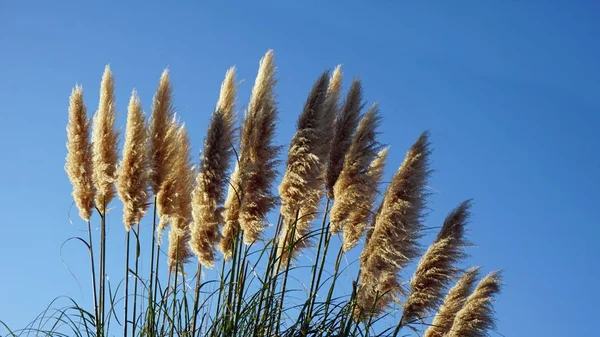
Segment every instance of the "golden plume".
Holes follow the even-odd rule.
[[[173,223],[178,217],[187,220],[179,223],[186,226],[191,219],[191,194],[194,182],[194,171],[191,166],[190,149],[190,142],[184,125],[179,126],[175,117],[170,121],[166,136],[166,167],[164,179],[157,196],[157,210],[159,214],[159,223],[157,227],[157,234],[159,245],[161,241],[162,233],[169,222]]]
[[[269,50],[261,60],[257,77],[253,88],[249,105],[244,121],[241,139],[240,154],[240,174],[242,186],[241,190],[242,196],[238,219],[240,227],[244,234],[244,242],[249,244],[260,238],[264,228],[265,215],[275,207],[277,199],[272,190],[272,185],[277,174],[276,169],[277,162],[276,158],[281,148],[273,144],[275,135],[277,112],[274,90],[275,82],[275,70],[273,50]]]
[[[150,185],[155,196],[157,195],[164,179],[168,172],[168,168],[169,164],[167,159],[170,143],[167,133],[174,114],[174,110],[172,104],[172,90],[168,70],[164,69],[159,82],[158,88],[153,98],[151,117],[149,131],[150,159]]]
[[[126,230],[129,231],[134,224],[139,222],[144,215],[148,207],[148,184],[149,180],[148,173],[147,132],[145,118],[141,107],[141,103],[136,91],[134,89],[129,102],[123,154],[118,170],[117,189],[118,194],[123,204],[123,220]]]
[[[388,152],[388,148],[384,148],[378,153],[376,157],[371,163],[366,174],[370,185],[364,189],[365,194],[363,196],[364,200],[357,199],[357,208],[351,211],[345,221],[343,232],[343,246],[344,252],[354,248],[365,232],[366,225],[375,217],[372,210],[375,204],[378,191],[377,187],[379,184],[383,175],[383,171]]]
[[[403,321],[410,322],[424,318],[440,305],[445,290],[448,285],[458,274],[460,270],[455,266],[466,257],[464,250],[467,243],[464,238],[466,225],[470,215],[469,210],[472,201],[468,200],[462,203],[447,216],[439,233],[434,241],[422,257],[411,280],[410,287],[410,292],[403,309]]]
[[[464,305],[467,298],[472,291],[478,276],[480,267],[473,267],[465,272],[459,280],[448,292],[443,303],[439,308],[431,324],[425,332],[424,337],[443,337],[447,335],[451,328],[455,317],[457,313]]]
[[[92,133],[93,173],[93,179],[96,190],[95,201],[98,208],[102,209],[106,207],[114,197],[115,191],[114,185],[116,181],[118,156],[117,152],[118,138],[118,133],[115,129],[116,111],[114,93],[114,78],[109,66],[107,64],[102,79],[100,93],[100,100],[98,109],[94,117]]]
[[[488,336],[487,331],[494,328],[495,324],[493,314],[493,306],[494,296],[500,292],[502,283],[500,272],[496,271],[490,273],[480,281],[471,295],[467,298],[463,307],[458,312],[455,317],[451,328],[447,336],[450,337],[461,337],[465,336],[474,337],[483,337]]]
[[[92,146],[90,142],[90,121],[86,113],[86,108],[83,99],[83,90],[81,86],[76,86],[72,91],[70,98],[68,123],[67,128],[67,153],[65,169],[73,187],[72,195],[79,212],[80,218],[89,222],[94,204],[94,188],[92,180]]]
[[[334,186],[343,167],[345,155],[352,142],[352,136],[357,126],[361,110],[364,106],[362,93],[361,81],[355,78],[348,92],[342,109],[336,117],[333,130],[333,137],[331,141],[331,146],[326,174],[326,188],[330,199],[334,199]]]
[[[373,232],[360,257],[361,265],[360,278],[361,282],[357,295],[357,306],[354,318],[363,319],[370,314],[378,314],[385,309],[396,299],[398,295],[404,293],[397,275],[408,263],[419,255],[420,251],[418,240],[421,236],[423,210],[426,202],[426,194],[424,190],[429,172],[429,159],[430,149],[428,133],[424,132],[412,146],[387,189],[382,202],[381,210],[378,214]]]
[[[193,222],[191,226],[191,234],[190,247],[203,266],[212,267],[215,260],[215,248],[220,238],[219,227],[223,221],[221,214],[227,180],[226,174],[233,152],[235,115],[234,114],[236,93],[235,74],[235,69],[231,68],[227,72],[221,88],[220,97],[208,128],[198,174],[196,178],[196,187],[192,194]]]
[[[369,174],[369,169],[372,162],[377,156],[377,152],[381,147],[376,140],[376,129],[380,121],[377,105],[373,105],[361,119],[344,159],[343,168],[334,186],[335,201],[331,210],[331,232],[335,233],[341,230],[354,232],[351,236],[359,235],[358,240],[362,235],[378,190],[377,181],[372,181],[374,177]],[[349,221],[349,217],[353,217],[353,221]]]
[[[161,217],[167,220],[161,220],[161,222],[169,221],[171,225],[171,229],[169,233],[169,265],[172,271],[185,262],[192,256],[188,246],[189,236],[189,226],[192,219],[191,197],[195,174],[194,170],[191,164],[190,149],[190,142],[184,125],[180,125],[177,129],[174,139],[174,149],[173,154],[170,159],[173,164],[163,183],[158,198],[158,205],[161,206]]]
[[[323,117],[326,106],[327,90],[329,83],[329,72],[325,71],[314,84],[306,100],[303,110],[298,119],[296,132],[291,142],[285,173],[279,189],[281,200],[281,211],[284,221],[284,225],[281,235],[280,244],[278,248],[280,253],[289,252],[290,245],[293,244],[291,251],[294,256],[301,249],[310,245],[309,236],[312,222],[315,218],[323,192],[323,178],[324,166],[319,155],[325,152],[321,149],[327,146],[322,137],[323,127]],[[288,260],[285,253],[282,258],[284,262]],[[295,234],[291,236],[292,227]]]

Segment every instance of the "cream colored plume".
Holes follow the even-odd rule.
[[[172,104],[172,90],[168,70],[165,69],[162,73],[158,87],[153,99],[149,131],[150,159],[150,185],[156,197],[168,171],[169,164],[167,158],[170,146],[171,146],[168,134],[169,127],[174,115],[174,110]]]
[[[428,133],[423,133],[408,152],[402,164],[394,176],[384,195],[380,212],[377,217],[373,232],[361,255],[361,268],[360,277],[361,283],[357,293],[357,308],[354,315],[358,319],[365,319],[370,313],[379,314],[398,298],[396,296],[404,292],[398,279],[398,272],[404,268],[411,261],[418,256],[421,250],[417,240],[421,237],[422,217],[426,199],[425,187],[429,172],[429,148]]]
[[[182,271],[183,264],[185,264],[193,256],[188,246],[188,242],[190,239],[189,224],[190,223],[181,218],[176,218],[172,220],[168,236],[169,245],[168,252],[168,264],[170,272]]]
[[[118,133],[115,128],[116,114],[114,91],[114,78],[109,66],[107,64],[102,79],[100,93],[100,100],[98,109],[94,117],[92,135],[93,169],[93,179],[96,191],[95,199],[96,205],[99,209],[104,210],[110,202],[114,198],[118,155],[117,151],[118,141]]]
[[[118,170],[117,189],[118,194],[123,204],[123,220],[126,230],[129,231],[134,224],[139,222],[144,215],[148,207],[148,185],[149,181],[148,168],[148,148],[146,123],[144,115],[141,107],[141,103],[136,91],[134,89],[129,102],[123,154]]]
[[[376,129],[380,120],[378,109],[375,104],[361,119],[345,157],[342,170],[334,186],[334,193],[336,198],[331,209],[330,221],[331,232],[336,233],[344,228],[344,250],[348,250],[354,246],[363,234],[378,192],[378,178],[380,178],[384,162],[380,161],[373,163],[381,147],[376,140]],[[370,171],[371,163],[380,166],[374,168],[380,172]]]
[[[183,223],[187,226],[192,219],[191,208],[191,194],[194,183],[194,177],[195,173],[191,165],[190,148],[190,142],[184,125],[179,126],[174,118],[170,123],[167,133],[168,144],[166,158],[167,165],[165,177],[157,197],[157,209],[159,216],[159,224],[157,229],[159,244],[161,239],[162,233],[169,222],[173,223],[175,220],[184,219]]]
[[[73,187],[72,195],[79,212],[80,217],[85,221],[89,221],[94,204],[94,189],[92,177],[92,148],[90,140],[90,121],[87,116],[85,105],[83,99],[83,90],[81,86],[76,86],[72,91],[70,98],[70,103],[68,112],[67,139],[67,153],[65,169]]]
[[[275,135],[277,112],[274,90],[275,82],[274,52],[269,50],[261,60],[257,77],[253,89],[247,113],[244,120],[241,138],[239,171],[241,183],[241,202],[238,221],[244,235],[244,243],[249,244],[260,239],[265,226],[266,214],[276,206],[277,198],[271,189],[276,176],[277,155],[280,151],[280,147],[273,144]]]
[[[351,144],[353,135],[359,120],[360,113],[364,105],[363,100],[361,83],[359,79],[355,79],[352,84],[347,94],[344,104],[335,119],[326,175],[326,188],[330,199],[334,199],[334,186],[342,169],[346,153]]]
[[[431,324],[425,332],[424,337],[443,337],[447,335],[451,328],[455,317],[458,312],[464,305],[467,298],[472,291],[478,277],[480,267],[475,267],[466,271],[456,284],[448,291],[443,303],[439,308]]]
[[[378,153],[376,158],[372,161],[368,170],[366,179],[371,185],[364,189],[364,200],[357,200],[357,208],[351,211],[345,221],[343,232],[343,247],[344,251],[348,251],[358,244],[365,231],[367,224],[373,221],[375,215],[373,208],[375,204],[378,191],[377,187],[381,181],[383,175],[383,171],[389,148],[385,148]]]
[[[484,337],[488,336],[488,330],[493,329],[495,325],[493,314],[493,309],[494,297],[500,292],[502,283],[500,272],[496,271],[490,273],[480,281],[471,295],[466,300],[464,305],[458,312],[455,317],[451,328],[447,336],[450,337],[464,337],[462,336]]]
[[[234,114],[236,93],[235,74],[235,69],[231,68],[227,72],[222,86],[219,100],[210,122],[204,142],[204,149],[200,164],[199,172],[196,178],[196,186],[192,195],[193,222],[191,228],[191,234],[190,247],[199,260],[201,264],[207,267],[212,267],[215,260],[215,248],[220,238],[219,228],[223,221],[221,214],[227,180],[227,172],[233,153],[235,115]]]
[[[329,72],[325,71],[313,85],[297,123],[297,130],[291,142],[287,161],[286,170],[279,188],[279,192],[281,199],[281,214],[284,220],[284,225],[281,234],[279,249],[280,254],[289,251],[295,256],[299,250],[310,245],[310,239],[311,225],[317,214],[321,198],[323,194],[323,186],[324,166],[320,158],[326,144],[323,140],[323,120],[326,107],[326,101],[329,82]],[[287,255],[283,254],[282,259],[288,262]],[[289,235],[293,230],[294,236]]]
[[[169,234],[169,244],[168,253],[170,270],[173,272],[180,269],[181,265],[191,257],[191,253],[188,244],[190,233],[189,227],[192,219],[191,197],[195,174],[191,164],[190,147],[190,142],[184,125],[181,125],[177,130],[174,141],[174,152],[171,158],[173,165],[167,174],[164,182],[158,197],[158,203],[161,216],[161,223],[168,221],[172,225]],[[159,233],[158,238],[162,237]]]
[[[411,280],[410,287],[410,292],[403,309],[403,321],[412,322],[427,317],[440,305],[446,288],[458,274],[459,270],[457,266],[466,256],[464,250],[467,243],[465,239],[465,229],[469,216],[470,200],[462,203],[447,216],[439,233],[434,241],[422,257]]]

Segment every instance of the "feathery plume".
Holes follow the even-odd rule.
[[[290,244],[295,243],[292,253],[294,255],[301,249],[310,245],[310,240],[306,237],[310,232],[312,222],[315,218],[323,192],[323,175],[324,167],[318,154],[323,152],[322,125],[328,85],[329,81],[329,72],[325,71],[313,85],[297,123],[297,130],[291,142],[286,169],[279,191],[281,198],[281,213],[284,219],[284,227],[281,234],[281,243],[279,247],[280,253],[288,251]],[[295,224],[295,234],[293,238],[287,234]],[[287,262],[287,256],[282,257]]]
[[[483,337],[488,336],[487,331],[494,328],[495,324],[493,316],[493,306],[494,296],[500,292],[502,283],[500,272],[494,271],[489,274],[480,281],[471,295],[466,300],[465,304],[458,312],[455,317],[451,328],[447,336],[450,337]]]
[[[175,272],[182,270],[182,266],[193,256],[187,244],[190,239],[189,222],[182,218],[179,217],[172,220],[168,238],[169,242],[168,257],[168,264],[170,272]]]
[[[376,140],[376,129],[380,121],[377,105],[373,105],[361,119],[345,157],[342,170],[334,186],[334,192],[336,198],[331,210],[331,232],[335,233],[342,229],[362,234],[378,189],[377,182],[371,179],[375,177],[369,176],[369,168],[381,147]],[[351,223],[347,220],[351,215],[361,223]],[[362,228],[350,229],[357,226]]]
[[[324,146],[320,147],[322,151],[318,155],[324,165],[328,163],[329,159],[329,155],[332,145],[333,134],[332,130],[334,130],[336,116],[338,115],[340,108],[340,104],[339,100],[342,83],[343,73],[342,75],[341,65],[338,65],[334,70],[329,80],[329,85],[327,89],[327,93],[321,126],[321,141]],[[327,172],[323,172],[324,176]]]
[[[226,259],[230,259],[233,249],[233,243],[237,234],[239,213],[241,202],[241,182],[239,165],[238,161],[233,171],[229,183],[227,197],[224,204],[223,219],[224,223],[223,227],[221,240],[219,246],[220,250]]]
[[[227,71],[215,112],[213,113],[204,143],[204,149],[198,174],[196,178],[196,187],[192,194],[193,222],[191,226],[191,234],[190,247],[199,260],[201,264],[207,267],[212,267],[215,260],[215,248],[220,238],[219,227],[223,221],[221,214],[227,180],[226,174],[233,153],[232,146],[234,138],[236,84],[235,83],[235,67]]]
[[[372,210],[375,204],[378,191],[377,187],[379,184],[383,175],[383,171],[388,152],[388,148],[384,148],[378,153],[376,158],[371,163],[366,174],[370,185],[364,188],[363,200],[357,199],[357,207],[349,213],[344,225],[343,234],[343,247],[344,251],[348,251],[355,246],[363,235],[368,222],[375,216]]]
[[[194,182],[194,171],[191,166],[190,147],[189,139],[184,125],[178,126],[174,118],[170,123],[167,133],[168,143],[166,157],[168,165],[166,174],[157,197],[157,210],[160,215],[157,229],[159,244],[161,240],[162,233],[169,222],[173,223],[180,219],[184,220],[177,222],[182,226],[188,226],[189,222],[192,218],[191,213],[191,194]],[[187,240],[185,244],[187,249]]]
[[[466,256],[464,249],[467,243],[464,238],[466,225],[470,214],[469,209],[472,201],[468,200],[462,203],[447,216],[439,233],[434,241],[422,257],[412,278],[410,286],[410,293],[404,306],[403,319],[407,323],[425,317],[439,306],[445,290],[448,285],[458,274],[460,270],[455,266]]]
[[[123,203],[123,220],[126,230],[129,231],[134,224],[139,222],[145,213],[148,207],[148,163],[147,140],[147,134],[145,118],[141,107],[141,103],[136,91],[134,89],[129,102],[123,154],[118,170],[117,187],[117,191],[120,198]]]
[[[239,214],[239,224],[244,233],[244,243],[249,244],[259,239],[264,229],[264,223],[265,215],[276,206],[277,198],[272,191],[272,186],[276,173],[277,156],[281,149],[280,146],[273,145],[276,126],[277,111],[274,91],[275,81],[274,51],[269,50],[261,60],[258,73],[252,93],[247,113],[245,117],[241,139],[240,160],[240,173],[242,185],[242,196]]]
[[[430,149],[428,132],[424,132],[412,146],[387,189],[382,202],[381,210],[377,216],[374,230],[360,257],[361,263],[361,270],[360,274],[361,284],[357,294],[358,305],[354,315],[358,319],[364,319],[369,313],[378,314],[389,306],[396,297],[404,292],[398,279],[398,272],[419,255],[420,251],[418,240],[421,236],[423,210],[426,202],[426,194],[424,190],[429,172],[429,159]]]
[[[80,217],[85,221],[89,221],[94,203],[94,187],[92,181],[92,146],[90,142],[90,121],[87,116],[86,109],[83,99],[83,90],[81,86],[76,86],[72,91],[70,98],[68,125],[67,126],[67,153],[65,169],[73,187],[72,195],[79,212]]]
[[[467,298],[472,291],[479,274],[479,267],[473,267],[466,271],[456,284],[449,291],[445,298],[443,303],[438,310],[431,324],[425,332],[424,337],[443,337],[447,335],[451,328],[455,317],[457,313],[464,305]]]
[[[158,89],[153,98],[149,135],[150,153],[150,185],[154,194],[157,195],[168,171],[169,164],[167,159],[170,143],[169,137],[167,135],[171,121],[174,115],[174,110],[172,104],[172,90],[168,71],[166,68],[162,74],[159,83]]]
[[[177,129],[174,139],[174,152],[171,158],[173,164],[171,170],[166,176],[158,196],[158,204],[161,211],[161,217],[166,218],[160,223],[168,221],[171,223],[171,229],[169,233],[169,265],[172,271],[175,271],[177,267],[184,263],[192,256],[188,246],[189,236],[189,226],[192,219],[191,197],[195,173],[191,165],[190,148],[190,142],[184,124]]]
[[[343,107],[336,118],[333,131],[332,146],[329,155],[329,159],[326,176],[326,186],[330,200],[334,198],[334,186],[343,167],[345,155],[352,142],[352,136],[357,126],[361,110],[364,105],[363,100],[361,82],[355,78],[349,90]]]
[[[95,200],[97,207],[102,208],[107,206],[113,198],[115,193],[115,189],[114,184],[116,180],[118,153],[117,155],[118,133],[115,129],[116,111],[114,93],[114,78],[109,66],[107,64],[102,79],[100,93],[100,100],[99,107],[94,117],[92,135],[93,169],[93,179],[96,190]]]

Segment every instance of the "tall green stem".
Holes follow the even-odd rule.
[[[103,207],[102,211],[100,215],[101,219],[100,255],[100,293],[99,295],[100,299],[99,304],[100,308],[99,310],[100,318],[101,336],[105,335],[104,334],[105,320],[105,291],[106,293],[105,285],[106,273],[105,269],[106,265],[105,255],[106,237],[106,204],[107,203],[103,202]]]
[[[198,262],[197,271],[196,283],[194,301],[193,314],[192,312],[193,317],[192,332],[191,337],[195,336],[196,332],[197,315],[200,291],[201,279],[201,268],[202,266],[200,262]]]
[[[150,335],[152,335],[154,327],[155,304],[155,298],[153,290],[154,276],[154,261],[155,253],[156,233],[157,221],[156,223],[157,211],[157,197],[155,194],[153,205],[153,217],[152,240],[151,249],[150,272],[150,276],[149,291],[148,295],[149,299],[149,317],[147,321],[147,329]],[[158,287],[156,284],[154,287]]]
[[[127,337],[128,333],[127,323],[128,309],[128,294],[129,280],[128,276],[129,270],[129,264],[130,242],[130,230],[128,230],[126,237],[126,253],[125,282],[125,286],[124,293],[125,291],[124,302],[124,313],[123,336]]]
[[[132,336],[135,337],[136,325],[136,317],[137,301],[138,279],[139,258],[140,254],[139,249],[139,235],[140,225],[138,221],[136,232],[135,231],[136,237],[136,257],[135,261],[134,294],[133,302],[132,325]]]
[[[91,274],[93,295],[94,307],[96,332],[99,337],[100,334],[100,330],[99,312],[97,296],[95,266],[93,248],[91,228],[91,222],[88,220],[87,224],[88,226],[89,251],[90,252]]]

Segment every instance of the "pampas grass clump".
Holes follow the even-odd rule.
[[[429,133],[424,131],[411,147],[389,183],[382,183],[386,162],[390,160],[391,149],[377,140],[382,115],[376,103],[365,111],[361,80],[353,79],[342,103],[342,66],[318,76],[299,115],[277,191],[279,155],[283,147],[275,141],[278,110],[276,93],[277,73],[273,51],[269,50],[261,60],[247,108],[242,114],[236,111],[238,88],[235,68],[227,69],[215,109],[205,114],[209,123],[200,157],[194,156],[186,126],[179,121],[174,108],[170,75],[164,70],[152,101],[151,115],[147,122],[137,93],[133,91],[128,105],[122,156],[118,161],[119,134],[116,127],[115,79],[107,66],[101,81],[100,102],[91,130],[80,85],[72,90],[68,111],[66,171],[73,187],[72,196],[81,218],[87,222],[88,237],[85,241],[90,259],[93,306],[74,304],[53,314],[46,312],[28,328],[11,331],[11,336],[27,335],[32,332],[60,336],[219,336],[390,336],[413,334],[437,337],[486,336],[494,326],[493,302],[501,288],[500,272],[492,272],[478,282],[480,267],[463,270],[468,242],[466,236],[472,201],[463,202],[447,216],[433,242],[426,249],[420,239],[427,234],[424,224],[432,146]],[[124,279],[117,284],[106,277],[106,250],[116,243],[106,241],[106,218],[115,190],[122,202],[126,247]],[[92,222],[95,210],[99,215],[100,251],[94,252]],[[360,249],[360,259],[345,267],[340,265],[351,249]],[[416,268],[410,280],[401,276],[414,264]],[[348,272],[355,281],[347,282],[339,276]],[[141,231],[151,236],[151,242],[144,241]],[[162,242],[163,232],[168,229],[168,242]],[[236,115],[244,115],[238,128]]]

